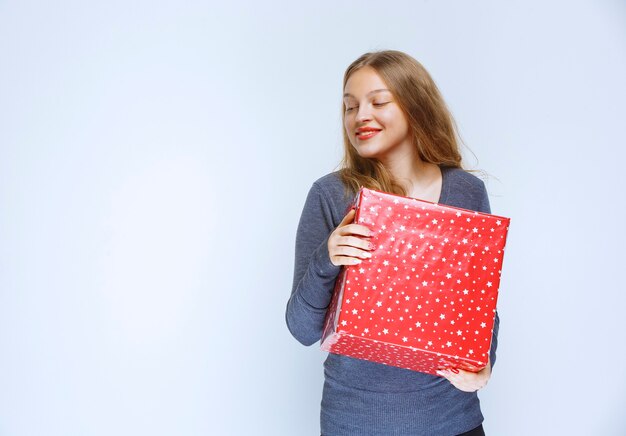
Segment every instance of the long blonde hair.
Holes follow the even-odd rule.
[[[352,63],[347,69],[344,75],[343,86],[344,90],[348,80],[353,73],[366,66],[373,68],[386,84],[393,95],[395,100],[406,116],[418,156],[425,162],[452,167],[462,168],[462,157],[460,151],[458,134],[455,122],[431,76],[419,62],[403,52],[392,50],[365,53]],[[344,128],[343,132],[344,142],[344,155],[340,165],[340,176],[347,189],[356,192],[360,186],[406,196],[406,190],[378,160],[361,157],[352,145]],[[342,122],[345,116],[345,103],[342,103]]]

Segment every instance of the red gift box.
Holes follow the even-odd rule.
[[[334,294],[327,312],[321,347],[325,351],[436,375],[436,369],[453,367],[477,372],[487,364],[491,344],[504,250],[510,219],[503,217],[361,188],[356,198],[355,223],[366,225],[373,233],[370,239],[375,248],[371,250],[372,257],[357,265],[343,267],[336,281]]]

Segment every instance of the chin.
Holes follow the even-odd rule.
[[[354,148],[356,149],[358,155],[362,158],[373,159],[378,159],[379,155],[381,154],[376,151],[368,150],[366,148],[358,146]]]

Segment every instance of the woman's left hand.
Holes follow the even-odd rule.
[[[459,372],[457,373],[450,369],[442,370],[438,370],[437,373],[448,380],[453,385],[460,390],[467,392],[474,392],[484,387],[487,383],[491,375],[491,367],[489,358],[487,364],[483,369],[476,373],[459,369],[454,370]]]

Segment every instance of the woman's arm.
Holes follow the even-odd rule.
[[[291,296],[287,304],[286,313],[286,323],[292,335],[300,342],[305,345],[311,345],[320,340],[323,328],[326,311],[331,299],[335,281],[341,267],[333,264],[330,260],[327,243],[329,236],[335,228],[330,200],[318,184],[314,183],[309,192],[300,219],[296,236],[294,275]]]

